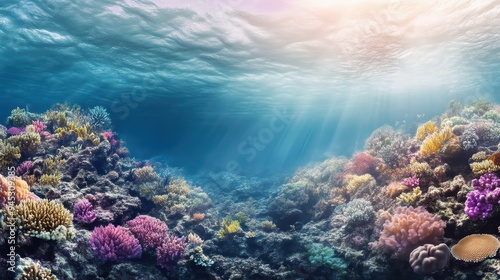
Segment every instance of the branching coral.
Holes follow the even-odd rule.
[[[56,276],[52,274],[51,270],[44,268],[38,262],[34,262],[28,258],[26,259],[21,259],[20,262],[21,264],[19,268],[20,269],[20,273],[16,279],[21,280],[57,280]]]
[[[184,237],[180,238],[174,235],[169,235],[171,236],[167,236],[165,240],[161,246],[157,248],[156,253],[157,251],[157,264],[162,268],[169,270],[173,269],[175,265],[182,257],[185,251],[187,244]]]
[[[6,222],[16,221],[24,234],[30,236],[51,240],[67,240],[72,238],[74,234],[74,230],[72,222],[73,216],[69,211],[65,209],[63,205],[55,202],[55,201],[42,200],[24,200],[14,207],[10,207],[6,208]]]
[[[13,146],[18,147],[20,151],[23,156],[32,154],[36,152],[40,146],[41,144],[41,138],[39,134],[35,132],[28,132],[21,134],[12,136],[7,139],[8,143],[9,143]]]
[[[487,173],[495,172],[500,170],[500,165],[496,165],[492,160],[487,159],[480,162],[476,162],[470,163],[470,168],[472,169],[473,173],[477,175],[481,175]]]
[[[412,192],[407,193],[403,193],[396,199],[408,205],[412,205],[419,200],[422,194],[420,187],[417,187],[413,189]]]
[[[154,171],[153,167],[149,166],[143,166],[145,167],[137,168],[132,170],[132,176],[135,182],[142,184],[144,183],[156,181],[160,179],[160,176]]]
[[[0,140],[0,169],[3,168],[16,164],[17,162],[21,157],[21,153],[19,147],[14,146],[10,144],[10,143],[6,141]]]
[[[143,249],[154,249],[162,244],[165,239],[167,235],[168,228],[166,224],[158,219],[150,216],[144,215],[140,215],[132,220],[127,222],[127,226],[132,233],[137,237],[141,244]]]
[[[90,237],[90,245],[93,252],[101,261],[120,261],[128,259],[140,258],[142,255],[142,249],[138,239],[133,236],[128,230],[120,226],[115,226],[110,224],[105,227],[103,226],[95,227]]]

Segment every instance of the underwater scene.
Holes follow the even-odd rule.
[[[417,280],[500,279],[500,19],[500,1],[363,0],[353,1],[317,0],[304,1],[292,0],[80,0],[3,0],[0,4],[0,258],[0,279],[230,280],[399,279]]]

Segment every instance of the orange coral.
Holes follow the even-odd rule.
[[[29,199],[33,199],[37,200],[40,198],[34,194],[30,192],[30,188],[27,182],[18,177],[14,177],[14,178],[10,180],[0,175],[0,207],[3,207],[7,201],[9,196],[9,186],[14,188],[15,200],[16,204],[23,200]]]
[[[492,162],[496,165],[500,165],[500,152],[496,152],[494,153],[487,158],[489,160],[494,161]]]
[[[406,190],[408,190],[408,187],[398,182],[391,182],[386,188],[385,190],[387,195],[388,196],[392,198],[396,197],[397,196]]]
[[[194,213],[193,216],[193,220],[196,221],[200,221],[204,219],[205,215],[206,214],[200,213]]]

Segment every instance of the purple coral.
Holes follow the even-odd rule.
[[[96,219],[96,215],[94,211],[93,206],[89,201],[85,199],[78,202],[74,205],[73,210],[74,218],[77,222],[82,223],[91,223]]]
[[[20,164],[16,169],[16,173],[18,176],[22,176],[29,173],[32,170],[33,166],[33,162],[29,160],[27,160]]]
[[[7,130],[7,132],[8,134],[13,135],[17,135],[21,134],[25,132],[25,128],[11,127]]]
[[[141,215],[126,223],[130,230],[139,240],[144,249],[153,249],[161,245],[166,238],[168,229],[167,225],[158,219],[150,216],[145,215]]]
[[[179,261],[184,253],[187,244],[185,236],[181,238],[171,235],[166,237],[166,238],[161,246],[157,248],[156,253],[157,251],[157,264],[162,268],[169,270],[173,269],[174,265]]]
[[[472,180],[472,185],[474,190],[467,195],[467,199],[465,205],[465,213],[474,221],[480,218],[486,218],[488,214],[493,208],[494,204],[498,204],[500,199],[500,180],[495,174],[491,173],[486,173],[479,178]]]
[[[94,254],[103,261],[118,261],[127,259],[140,258],[142,254],[142,248],[137,238],[136,238],[126,229],[120,226],[115,226],[110,224],[105,227],[103,226],[96,227],[93,231],[90,238],[90,245]]]
[[[416,177],[416,175],[411,176],[413,177],[408,177],[403,179],[402,184],[408,187],[413,188],[419,186],[419,178]]]

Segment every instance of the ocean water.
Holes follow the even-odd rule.
[[[423,197],[430,196],[431,187],[444,189],[462,176],[464,193],[472,192],[472,181],[485,173],[471,171],[470,160],[475,152],[495,153],[500,97],[500,1],[408,1],[376,0],[347,1],[137,0],[115,1],[5,0],[0,3],[0,123],[10,128],[8,119],[14,108],[36,113],[53,138],[43,138],[36,152],[24,152],[14,161],[2,161],[2,175],[7,176],[7,168],[30,160],[35,165],[20,177],[33,176],[32,192],[41,198],[54,199],[72,212],[75,203],[86,197],[97,210],[97,219],[90,223],[74,222],[78,234],[65,245],[77,244],[88,270],[79,277],[74,255],[34,236],[33,245],[18,244],[17,255],[39,261],[62,279],[118,279],[121,272],[133,279],[143,278],[138,271],[153,268],[149,279],[296,279],[397,279],[401,276],[423,280],[411,270],[402,250],[397,258],[390,253],[378,258],[367,244],[379,240],[382,225],[376,225],[374,212],[381,209],[394,213],[395,206],[422,206],[448,224],[438,239],[451,246],[470,233],[498,234],[498,209],[485,218],[496,226],[464,219],[465,195],[452,191],[456,205],[443,209],[424,199],[407,204],[395,198],[368,199],[387,186],[414,175],[419,178]],[[205,240],[204,251],[215,263],[209,266],[194,264],[191,256],[199,257],[189,245],[176,266],[167,268],[155,265],[155,253],[143,251],[141,260],[94,260],[89,240],[94,228],[107,225],[122,226],[140,214],[161,219],[178,238],[195,232]],[[47,114],[58,103],[80,106],[82,119],[70,117],[77,112],[66,108],[66,117],[82,128],[96,106],[103,107],[112,125],[103,128],[91,124],[87,127],[102,143],[107,141],[101,132],[112,131],[118,146],[111,145],[103,163],[89,141],[68,138],[55,130],[65,125],[52,125]],[[416,134],[418,127],[428,121],[434,121],[441,132],[450,124],[462,152],[451,153],[443,147],[437,154],[426,155]],[[445,269],[432,276],[439,280],[448,277],[498,277],[498,257],[471,267],[452,258]],[[369,219],[358,218],[370,229],[365,236],[350,211],[356,199],[366,199],[374,209]],[[398,133],[382,131],[381,144],[405,154],[389,155],[369,140],[376,130],[387,124]],[[429,163],[434,175],[419,174],[410,168],[410,158]],[[354,157],[364,151],[378,163],[368,169],[354,166],[371,165]],[[91,161],[93,176],[77,173],[83,168],[72,161]],[[60,175],[58,183],[50,187],[39,181],[42,175]],[[146,166],[153,166],[156,172],[145,179],[135,173]],[[43,161],[58,156],[63,160],[55,169],[47,168]],[[365,185],[366,191],[355,193],[350,183]],[[111,160],[120,148],[127,147],[128,154]],[[229,233],[231,223],[238,220],[240,229]],[[207,217],[195,223],[194,213],[204,213]],[[36,249],[43,245],[56,253],[43,253]],[[248,221],[235,217],[241,211]],[[401,140],[401,150],[391,144]],[[483,275],[470,276],[484,268]],[[185,186],[173,178],[187,180]],[[13,134],[3,136],[5,144]],[[128,202],[117,206],[116,199]],[[266,245],[277,253],[265,251]],[[208,195],[194,198],[193,193]],[[445,214],[454,209],[453,217]]]

